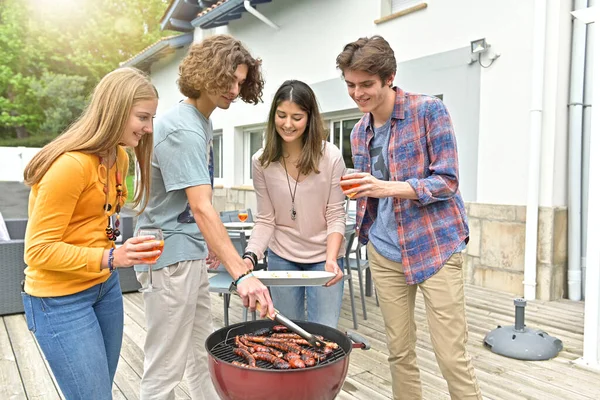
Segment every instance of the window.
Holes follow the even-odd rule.
[[[346,167],[351,168],[353,167],[350,139],[350,135],[354,126],[360,119],[355,117],[346,119],[333,119],[328,122],[329,129],[327,129],[328,133],[328,140],[338,147],[342,152]]]
[[[222,132],[217,132],[213,134],[213,146],[214,168],[214,178],[223,178],[222,167],[223,154],[223,150],[222,146],[223,140]]]
[[[260,128],[260,129],[250,131],[246,131],[244,135],[244,184],[251,185],[252,183],[252,157],[257,151],[263,147],[263,137],[264,129]]]

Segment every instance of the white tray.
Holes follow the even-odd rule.
[[[239,230],[247,229],[251,229],[254,227],[254,223],[250,222],[227,222],[222,224],[227,228],[225,229],[241,229]]]
[[[266,286],[320,286],[324,285],[336,275],[331,272],[323,271],[267,271],[261,270],[259,271],[254,271],[253,275],[257,277]]]

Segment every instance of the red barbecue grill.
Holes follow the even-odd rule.
[[[231,364],[232,361],[246,362],[241,358],[233,353],[235,335],[251,334],[263,328],[272,328],[276,323],[270,320],[261,320],[240,323],[217,330],[208,337],[205,344],[209,357],[209,371],[216,390],[222,400],[333,400],[340,391],[347,373],[350,353],[353,347],[368,349],[369,345],[360,335],[350,332],[346,334],[328,326],[315,323],[294,321],[305,330],[315,335],[321,335],[328,341],[338,343],[338,348],[334,352],[316,366],[303,369],[277,370],[269,363],[262,361],[256,361],[257,369],[249,369]]]

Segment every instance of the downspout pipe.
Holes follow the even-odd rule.
[[[587,249],[588,215],[589,209],[589,182],[590,168],[589,170],[590,160],[591,124],[592,114],[592,87],[594,71],[594,56],[596,23],[587,24],[585,71],[583,122],[583,143],[582,166],[582,264],[581,268],[582,274],[582,299],[585,300],[586,296],[586,267],[587,261],[586,257]],[[588,7],[594,7],[597,0],[588,0]]]
[[[546,47],[546,32],[547,7],[546,0],[535,0],[534,5],[533,48],[533,58],[531,76],[531,91],[532,95],[531,102],[529,135],[530,139],[528,186],[526,221],[524,280],[524,299],[529,300],[536,299],[538,223],[540,177],[542,122],[543,100],[544,66]]]
[[[586,45],[586,24],[573,17],[570,77],[570,94],[568,108],[569,112],[568,151],[568,272],[567,276],[568,286],[568,299],[576,301],[580,301],[582,297],[582,280],[581,247],[582,239],[581,233],[582,211],[582,164],[583,110]],[[574,0],[573,10],[587,8],[588,0]]]
[[[267,25],[276,30],[279,30],[279,26],[274,23],[261,13],[254,8],[251,4],[249,0],[244,0],[244,8],[251,14],[263,22]]]

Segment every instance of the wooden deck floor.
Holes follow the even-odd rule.
[[[582,355],[583,303],[567,301],[549,302],[533,301],[526,307],[526,324],[530,327],[541,329],[563,340],[564,349],[554,360],[539,362],[525,362],[495,355],[482,346],[483,336],[498,325],[512,325],[514,321],[513,296],[469,285],[466,289],[470,336],[469,348],[484,397],[488,399],[509,400],[525,399],[554,400],[600,399],[600,374],[576,366],[571,362]],[[27,329],[23,314],[0,318],[0,399],[59,399],[61,396],[33,336]],[[363,320],[360,311],[360,303],[357,296],[356,302],[360,320],[359,332],[370,340],[373,349],[367,351],[353,350],[347,378],[338,399],[357,399],[374,400],[391,398],[390,374],[387,366],[385,338],[382,316],[374,298],[368,298],[368,320]],[[139,399],[138,389],[143,362],[142,346],[145,336],[142,299],[141,294],[134,293],[125,295],[125,336],[113,392],[115,399]],[[422,296],[417,295],[418,353],[425,400],[449,399],[446,386],[437,366],[428,333]],[[347,287],[339,326],[341,330],[353,329]],[[223,326],[222,299],[214,294],[212,304],[215,327]],[[230,323],[240,322],[242,313],[239,300],[233,299],[230,311]],[[177,389],[177,399],[190,399],[186,386],[184,382]]]

